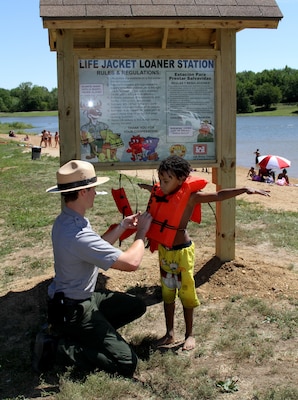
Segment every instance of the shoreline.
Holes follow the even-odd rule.
[[[259,203],[263,207],[275,210],[294,211],[298,211],[298,179],[294,178],[290,178],[290,186],[279,186],[275,184],[269,184],[262,182],[253,181],[247,177],[248,169],[237,165],[236,168],[236,187],[250,187],[267,191],[269,191],[271,197],[252,195],[245,196],[245,200],[249,202]],[[3,143],[11,141],[16,141],[19,145],[24,146],[24,151],[30,152],[33,146],[40,146],[41,135],[29,135],[29,141],[23,141],[25,135],[19,135],[15,138],[8,137],[8,134],[0,134],[0,141]],[[120,170],[121,173],[131,176],[136,176],[141,179],[152,181],[153,173],[157,179],[156,170],[148,169],[140,170],[132,169],[130,170]],[[210,173],[202,172],[199,169],[191,174],[205,179],[209,182],[204,190],[212,192],[216,191],[216,185],[212,183],[212,177],[211,168],[209,168]],[[56,147],[41,147],[41,155],[46,154],[55,157],[60,157],[60,150],[59,145]]]

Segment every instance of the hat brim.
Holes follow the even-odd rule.
[[[89,185],[84,185],[82,186],[69,189],[65,189],[63,190],[59,189],[57,185],[50,188],[45,191],[48,193],[64,193],[76,191],[93,187],[103,184],[110,180],[110,178],[106,177],[97,177],[97,181],[93,183],[87,184]]]

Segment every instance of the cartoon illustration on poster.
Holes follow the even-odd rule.
[[[133,163],[157,162],[171,154],[177,154],[189,160],[215,160],[215,146],[216,142],[214,100],[214,82],[215,60],[121,60],[113,60],[79,60],[80,108],[81,158],[96,163],[112,162]]]
[[[139,135],[135,136],[131,136],[128,146],[127,153],[131,153],[131,161],[144,161],[151,160],[156,161],[159,159],[158,154],[156,150],[159,140],[159,138],[155,137],[142,137]]]

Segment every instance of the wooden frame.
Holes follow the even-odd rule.
[[[156,169],[160,162],[159,160],[152,162],[148,161],[144,162],[109,162],[95,163],[94,166],[99,170],[123,170],[152,169]],[[177,52],[174,50],[159,51],[146,49],[141,52],[129,49],[128,48],[121,59],[168,59],[170,60],[177,59]],[[211,59],[215,60],[215,64],[219,66],[218,60],[220,56],[220,52],[216,50],[186,50],[179,54],[183,56],[181,58],[189,60],[194,59]],[[217,136],[216,139],[216,153],[214,159],[202,160],[192,160],[191,162],[192,166],[197,168],[205,166],[212,167],[219,167],[219,160],[221,159],[220,148],[217,143],[221,143],[221,138]],[[89,59],[114,59],[119,58],[119,54],[111,49],[105,49],[105,51],[95,51]],[[217,77],[219,74],[220,68],[215,67],[215,89],[214,97],[220,98],[221,85],[217,83],[221,81]],[[84,52],[75,52],[75,64],[78,64],[79,59],[85,59],[86,54]],[[76,125],[76,136],[80,138],[80,122],[77,118]],[[217,119],[217,112],[220,116],[220,109],[215,102],[215,109],[216,121]],[[77,106],[76,113],[78,119],[79,117],[79,103],[77,100]],[[216,127],[216,131],[221,125],[220,120]],[[78,148],[78,156],[81,157],[81,155]],[[76,87],[78,87],[78,82],[76,79]]]
[[[215,19],[201,18],[149,18],[81,18],[43,18],[43,26],[49,30],[49,43],[52,51],[57,51],[59,121],[60,139],[60,161],[61,165],[70,160],[80,158],[80,129],[78,59],[127,59],[158,58],[163,59],[182,58],[189,59],[212,58],[216,60],[215,79],[216,149],[215,161],[198,163],[199,165],[212,167],[212,180],[217,190],[236,186],[236,32],[246,28],[277,28],[280,15],[272,18],[219,18]],[[235,258],[235,198],[216,204],[217,229],[216,234],[216,254],[223,262]],[[132,165],[130,169],[144,168],[151,169],[156,167],[156,163],[143,165]],[[96,164],[96,169],[110,169],[110,165]],[[117,162],[117,169],[128,168]]]

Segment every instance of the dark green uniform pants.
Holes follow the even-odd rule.
[[[125,376],[132,376],[136,368],[137,362],[137,356],[126,342],[119,334],[116,330],[138,318],[144,314],[146,310],[146,306],[142,300],[130,295],[124,293],[110,292],[96,292],[92,294],[92,299],[79,302],[65,298],[55,307],[59,316],[63,315],[63,322],[56,323],[48,319],[60,337],[58,348],[58,361],[70,365],[74,365],[88,370],[101,369],[111,373],[118,373]]]

